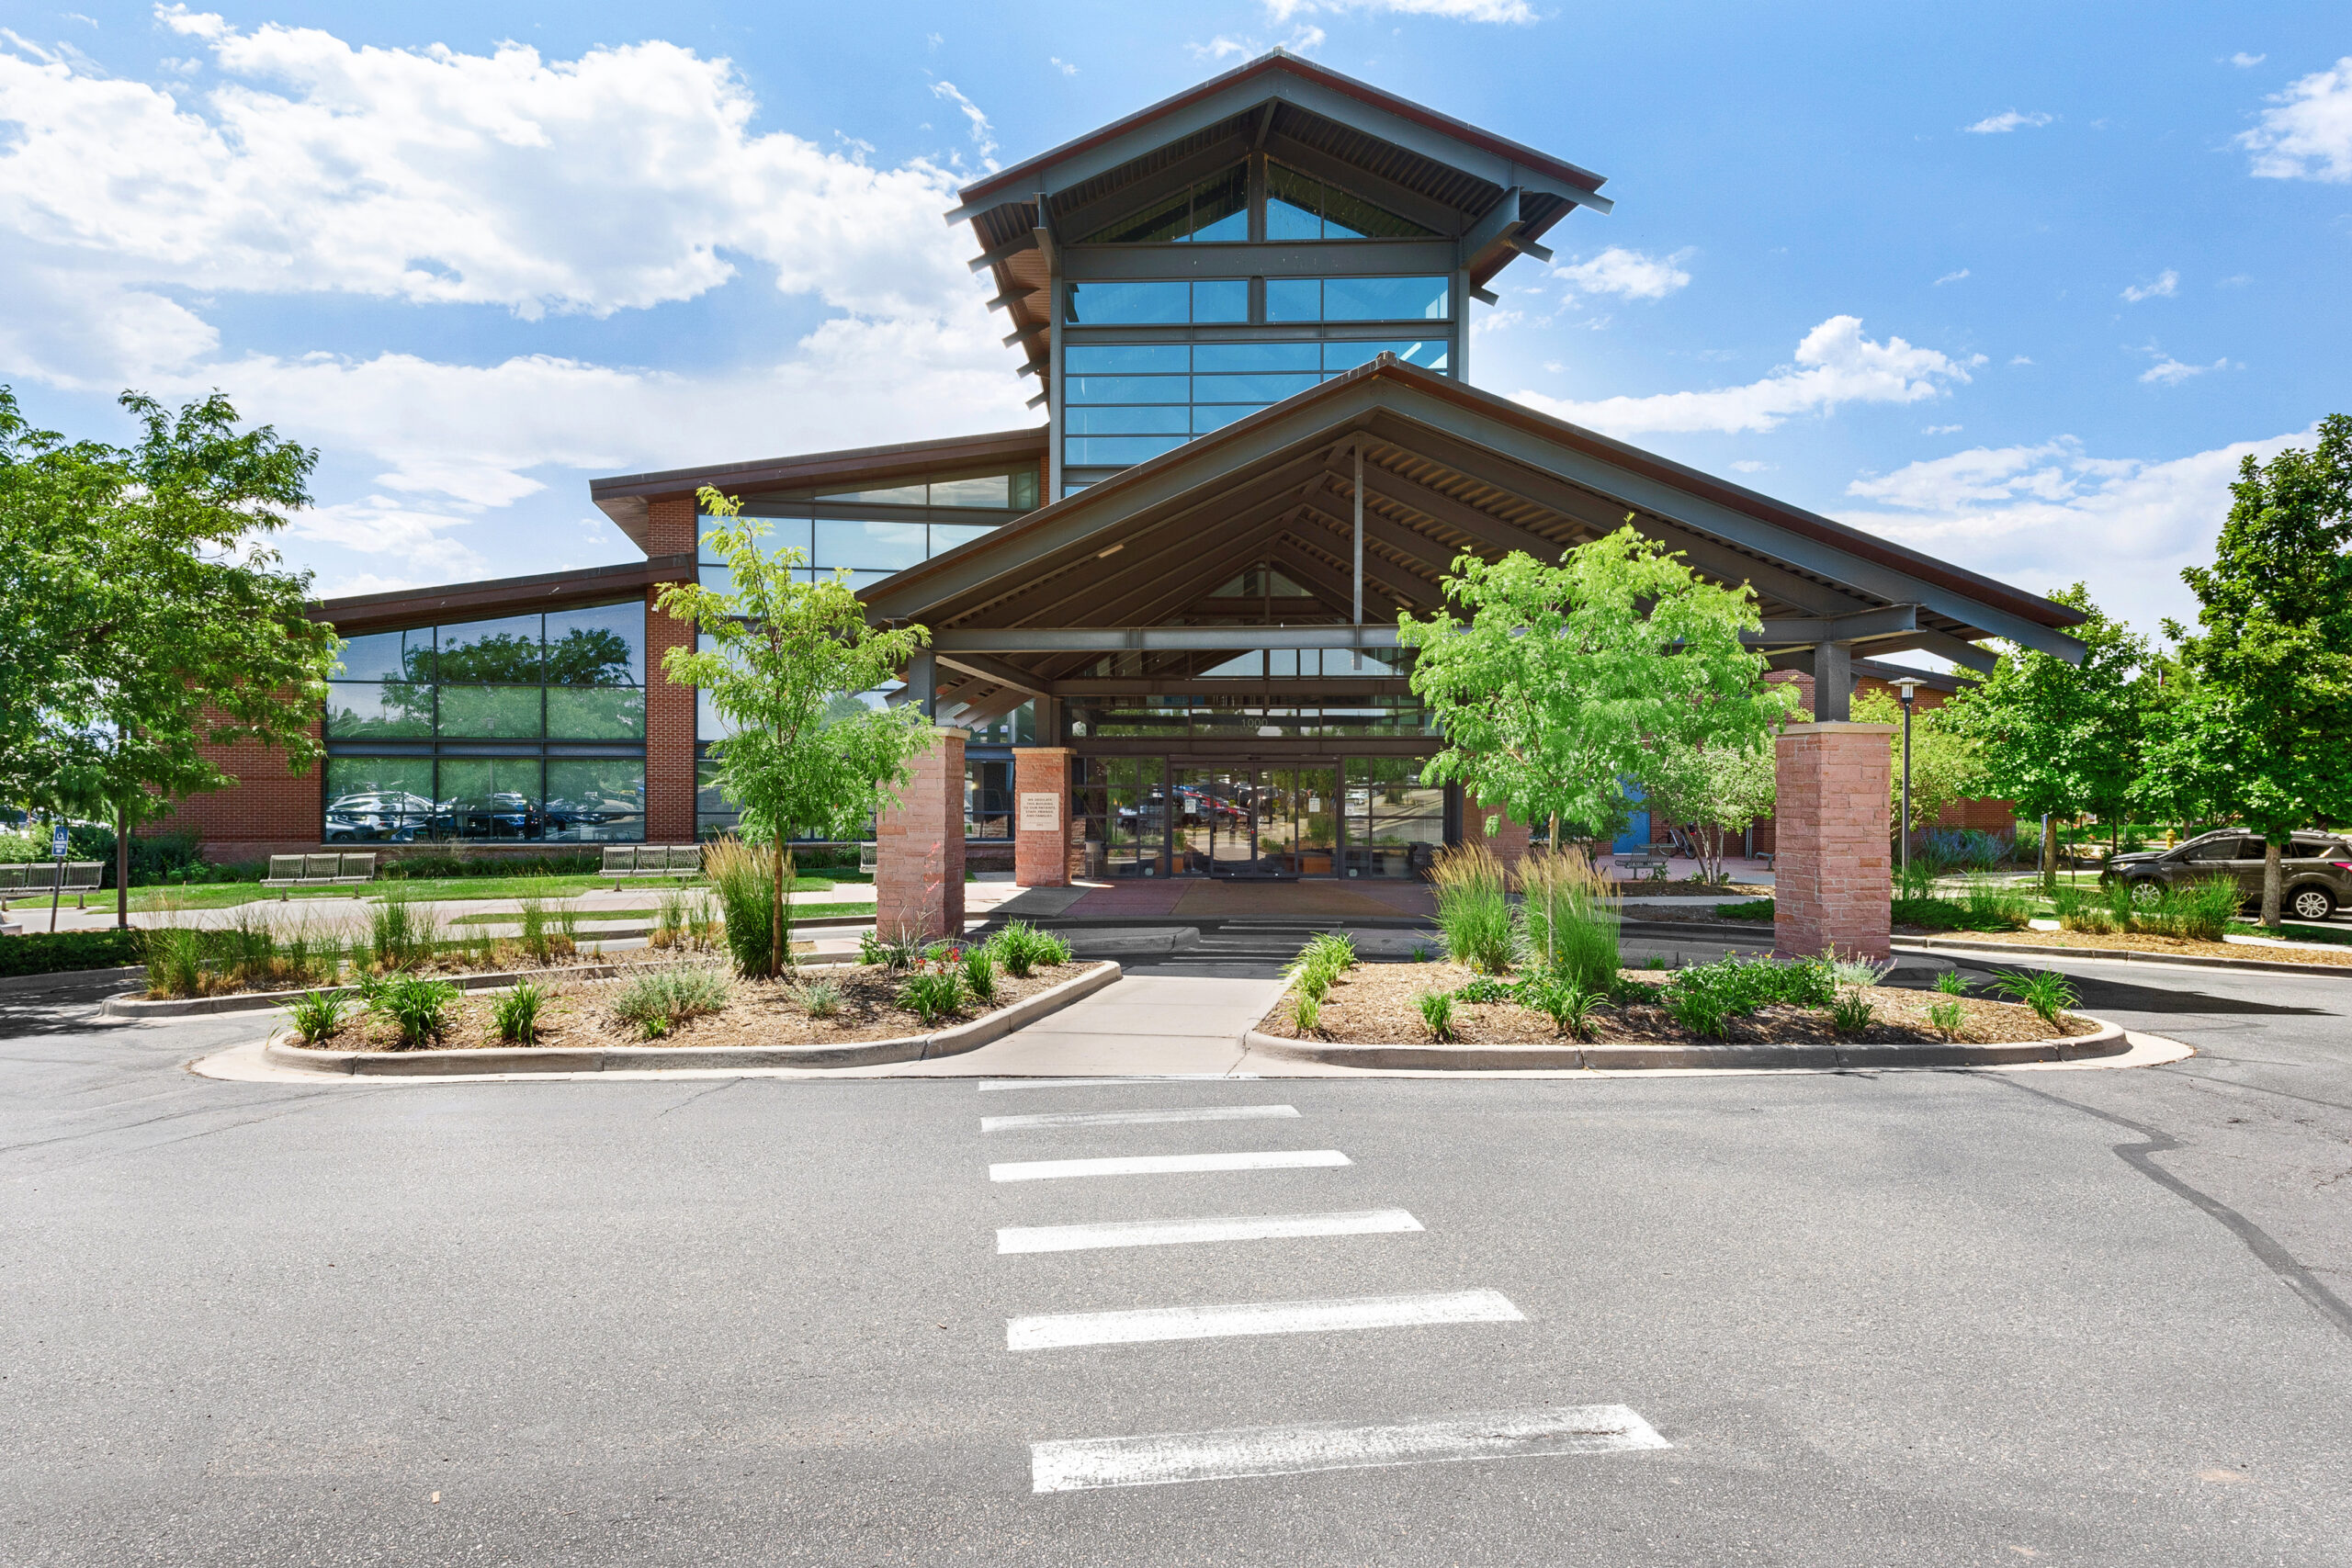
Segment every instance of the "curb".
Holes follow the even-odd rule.
[[[0,977],[0,995],[30,993],[97,983],[117,984],[140,978],[146,974],[143,964],[103,969],[51,971],[40,974]]]
[[[2130,1048],[2121,1025],[2093,1020],[2102,1025],[2096,1033],[2056,1040],[1972,1045],[1967,1043],[1629,1045],[1595,1044],[1476,1045],[1327,1043],[1273,1037],[1252,1028],[1242,1038],[1248,1049],[1283,1059],[1381,1070],[1454,1071],[1702,1069],[1752,1068],[1823,1071],[1897,1068],[1942,1068],[2072,1060],[2126,1054]]]
[[[1957,939],[1900,937],[1892,943],[1895,950],[1938,951],[2086,959],[2210,968],[2297,974],[2305,976],[2336,974],[2352,980],[2352,965],[2277,960],[2224,958],[2203,955],[2162,953],[2126,949],[2103,949],[1977,942]]]
[[[1080,975],[965,1024],[927,1034],[825,1046],[720,1046],[700,1047],[622,1046],[582,1048],[493,1047],[397,1053],[326,1051],[271,1040],[264,1048],[264,1059],[277,1066],[358,1077],[436,1077],[507,1074],[569,1074],[628,1071],[860,1066],[926,1059],[968,1052],[1115,982],[1122,976],[1119,964],[1107,961]]]

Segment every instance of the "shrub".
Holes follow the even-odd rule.
[[[1057,967],[1069,964],[1074,956],[1069,942],[1057,935],[1048,933],[1042,936],[1038,945],[1038,962],[1045,967]]]
[[[1827,970],[1837,985],[1858,987],[1874,987],[1882,984],[1897,965],[1894,959],[1877,962],[1853,957],[1841,959],[1832,956],[1827,959]]]
[[[191,997],[198,994],[202,984],[200,935],[193,927],[164,926],[150,930],[145,946],[149,995],[159,997]]]
[[[127,966],[146,962],[148,932],[135,930],[62,932],[31,932],[0,941],[0,976],[35,975]]]
[[[1311,939],[1302,955],[1312,957],[1331,970],[1335,976],[1357,965],[1358,956],[1352,939],[1340,932],[1323,932]]]
[[[295,999],[289,1006],[290,1018],[297,1033],[305,1044],[317,1046],[336,1033],[353,999],[347,993],[312,990]]]
[[[1963,1024],[1963,1010],[1957,1001],[1943,1001],[1930,1005],[1928,1012],[1931,1024],[1948,1039],[1955,1038],[1961,1033]]]
[[[1546,1016],[1555,1023],[1555,1032],[1585,1039],[1589,1037],[1596,1014],[1608,1005],[1602,994],[1585,987],[1565,975],[1549,971],[1522,979],[1514,989],[1520,1004]]]
[[[2152,908],[2143,908],[2133,910],[2133,928],[2186,939],[2220,942],[2244,903],[2244,895],[2233,878],[2213,877],[2181,886],[2165,888]]]
[[[1969,994],[1970,983],[1957,969],[1948,969],[1938,975],[1935,981],[1935,988],[1943,995],[1958,997]]]
[[[1661,999],[1668,1013],[1679,1024],[1702,1040],[1723,1039],[1728,1021],[1734,1014],[1724,998],[1718,992],[1707,989],[1678,990],[1668,987]]]
[[[1293,1006],[1294,1023],[1299,1035],[1309,1036],[1319,1032],[1320,999],[1302,991],[1295,997]]]
[[[1830,1002],[1828,1010],[1833,1027],[1841,1034],[1849,1036],[1863,1033],[1875,1021],[1875,1009],[1857,989],[1839,994]]]
[[[916,968],[902,983],[896,998],[899,1007],[916,1015],[926,1029],[956,1013],[963,1002],[961,971],[952,967],[925,967]]]
[[[1688,966],[1677,972],[1665,988],[1671,995],[1711,995],[1724,1004],[1725,1017],[1744,1016],[1770,1004],[1817,1007],[1826,1005],[1834,998],[1838,981],[1829,963],[1822,959],[1781,960],[1768,957],[1749,959],[1734,954],[1710,964]]]
[[[1493,1003],[1513,998],[1511,988],[1499,980],[1488,976],[1478,976],[1457,988],[1453,994],[1458,1000],[1470,1003]]]
[[[1424,964],[1431,961],[1432,954],[1426,946],[1418,944],[1412,949],[1410,956],[1411,962]]]
[[[1993,871],[2009,863],[2017,851],[2014,835],[1979,829],[1929,829],[1914,832],[1914,864],[1925,860],[1941,871],[1959,870]]]
[[[1023,920],[1015,919],[1010,922],[989,940],[988,945],[995,950],[997,960],[1015,978],[1026,978],[1035,966],[1042,961],[1041,951],[1044,934]]]
[[[1964,883],[1960,890],[1960,900],[1971,923],[1959,929],[1985,931],[2025,930],[2038,905],[2033,892],[2018,885],[1979,876]]]
[[[1613,983],[1620,966],[1618,904],[1608,881],[1579,851],[1531,851],[1521,862],[1516,874],[1523,897],[1518,913],[1525,951],[1548,972],[1589,991],[1603,991]]]
[[[763,852],[730,835],[712,841],[704,851],[704,868],[724,914],[726,942],[737,974],[749,977],[771,975],[776,937],[774,901],[774,866]]]
[[[434,905],[394,891],[370,908],[367,952],[379,970],[419,969],[430,964],[437,953],[442,924]]]
[[[1735,903],[1720,904],[1713,906],[1713,914],[1720,919],[1761,921],[1771,921],[1775,917],[1775,901],[1770,897]]]
[[[2047,1023],[2057,1024],[2061,1012],[2076,1005],[2079,997],[2069,980],[2059,973],[2045,970],[2030,974],[2016,971],[1998,972],[1989,988],[2029,1007]]]
[[[1430,869],[1438,908],[1436,919],[1450,955],[1476,969],[1489,973],[1508,971],[1512,957],[1513,933],[1502,863],[1484,844],[1467,843],[1439,851]]]
[[[636,1027],[647,1040],[663,1037],[682,1022],[724,1010],[730,997],[727,977],[715,970],[699,966],[663,971],[634,979],[623,988],[611,1006],[616,1021]]]
[[[444,1036],[448,1026],[448,1014],[460,994],[458,987],[450,982],[432,980],[413,974],[400,974],[375,987],[368,1006],[397,1026],[401,1049],[412,1049]]]
[[[964,988],[980,1004],[993,1004],[998,991],[995,960],[984,943],[967,949],[963,955],[961,966]]]
[[[525,981],[509,990],[494,1003],[493,1017],[499,1038],[508,1043],[529,1045],[537,1043],[539,1016],[548,998],[548,993],[536,982]]]
[[[923,962],[926,955],[926,944],[918,938],[904,935],[885,939],[871,931],[860,935],[861,962],[879,965],[894,973],[911,970]]]
[[[805,1013],[812,1019],[829,1019],[839,1012],[842,1000],[842,989],[837,982],[825,979],[814,979],[804,982],[797,989],[797,998]]]
[[[1449,1042],[1454,1038],[1453,998],[1446,992],[1424,991],[1415,997],[1416,1005],[1430,1040],[1439,1043]]]

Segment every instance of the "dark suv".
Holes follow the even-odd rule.
[[[2224,874],[2234,876],[2248,901],[2261,897],[2265,872],[2266,839],[2238,829],[2222,829],[2195,838],[2169,850],[2119,854],[2111,857],[2103,879],[2120,877],[2132,887],[2135,898],[2154,898],[2161,886],[2181,885]],[[2344,835],[2298,831],[2281,861],[2282,912],[2293,919],[2324,920],[2338,908],[2352,905],[2352,846]]]

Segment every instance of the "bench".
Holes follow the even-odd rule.
[[[261,882],[263,887],[286,888],[299,886],[366,884],[375,880],[377,855],[373,852],[328,852],[313,854],[275,855],[269,857],[268,873]]]
[[[600,876],[615,879],[615,891],[623,878],[658,877],[684,879],[701,874],[703,847],[699,844],[672,845],[612,845],[604,846]]]
[[[0,864],[0,908],[10,899],[68,892],[83,895],[100,890],[105,863],[44,860]]]
[[[1613,857],[1613,865],[1622,873],[1643,873],[1642,880],[1665,881],[1668,875],[1668,857],[1656,854],[1618,854]]]

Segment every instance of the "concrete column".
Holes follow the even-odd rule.
[[[1785,958],[1835,954],[1883,959],[1890,955],[1891,882],[1888,814],[1891,726],[1844,722],[1792,723],[1778,736],[1774,951]]]
[[[965,749],[969,735],[961,728],[940,727],[933,729],[934,743],[910,765],[910,781],[899,790],[897,800],[877,815],[877,934],[887,940],[912,934],[925,939],[961,938],[965,908]]]
[[[1014,748],[1012,775],[1016,885],[1026,887],[1068,886],[1074,878],[1073,858],[1082,852],[1072,840],[1075,825],[1069,808],[1070,750],[1059,747],[1041,746]],[[1051,802],[1051,823],[1045,821],[1046,803]]]

